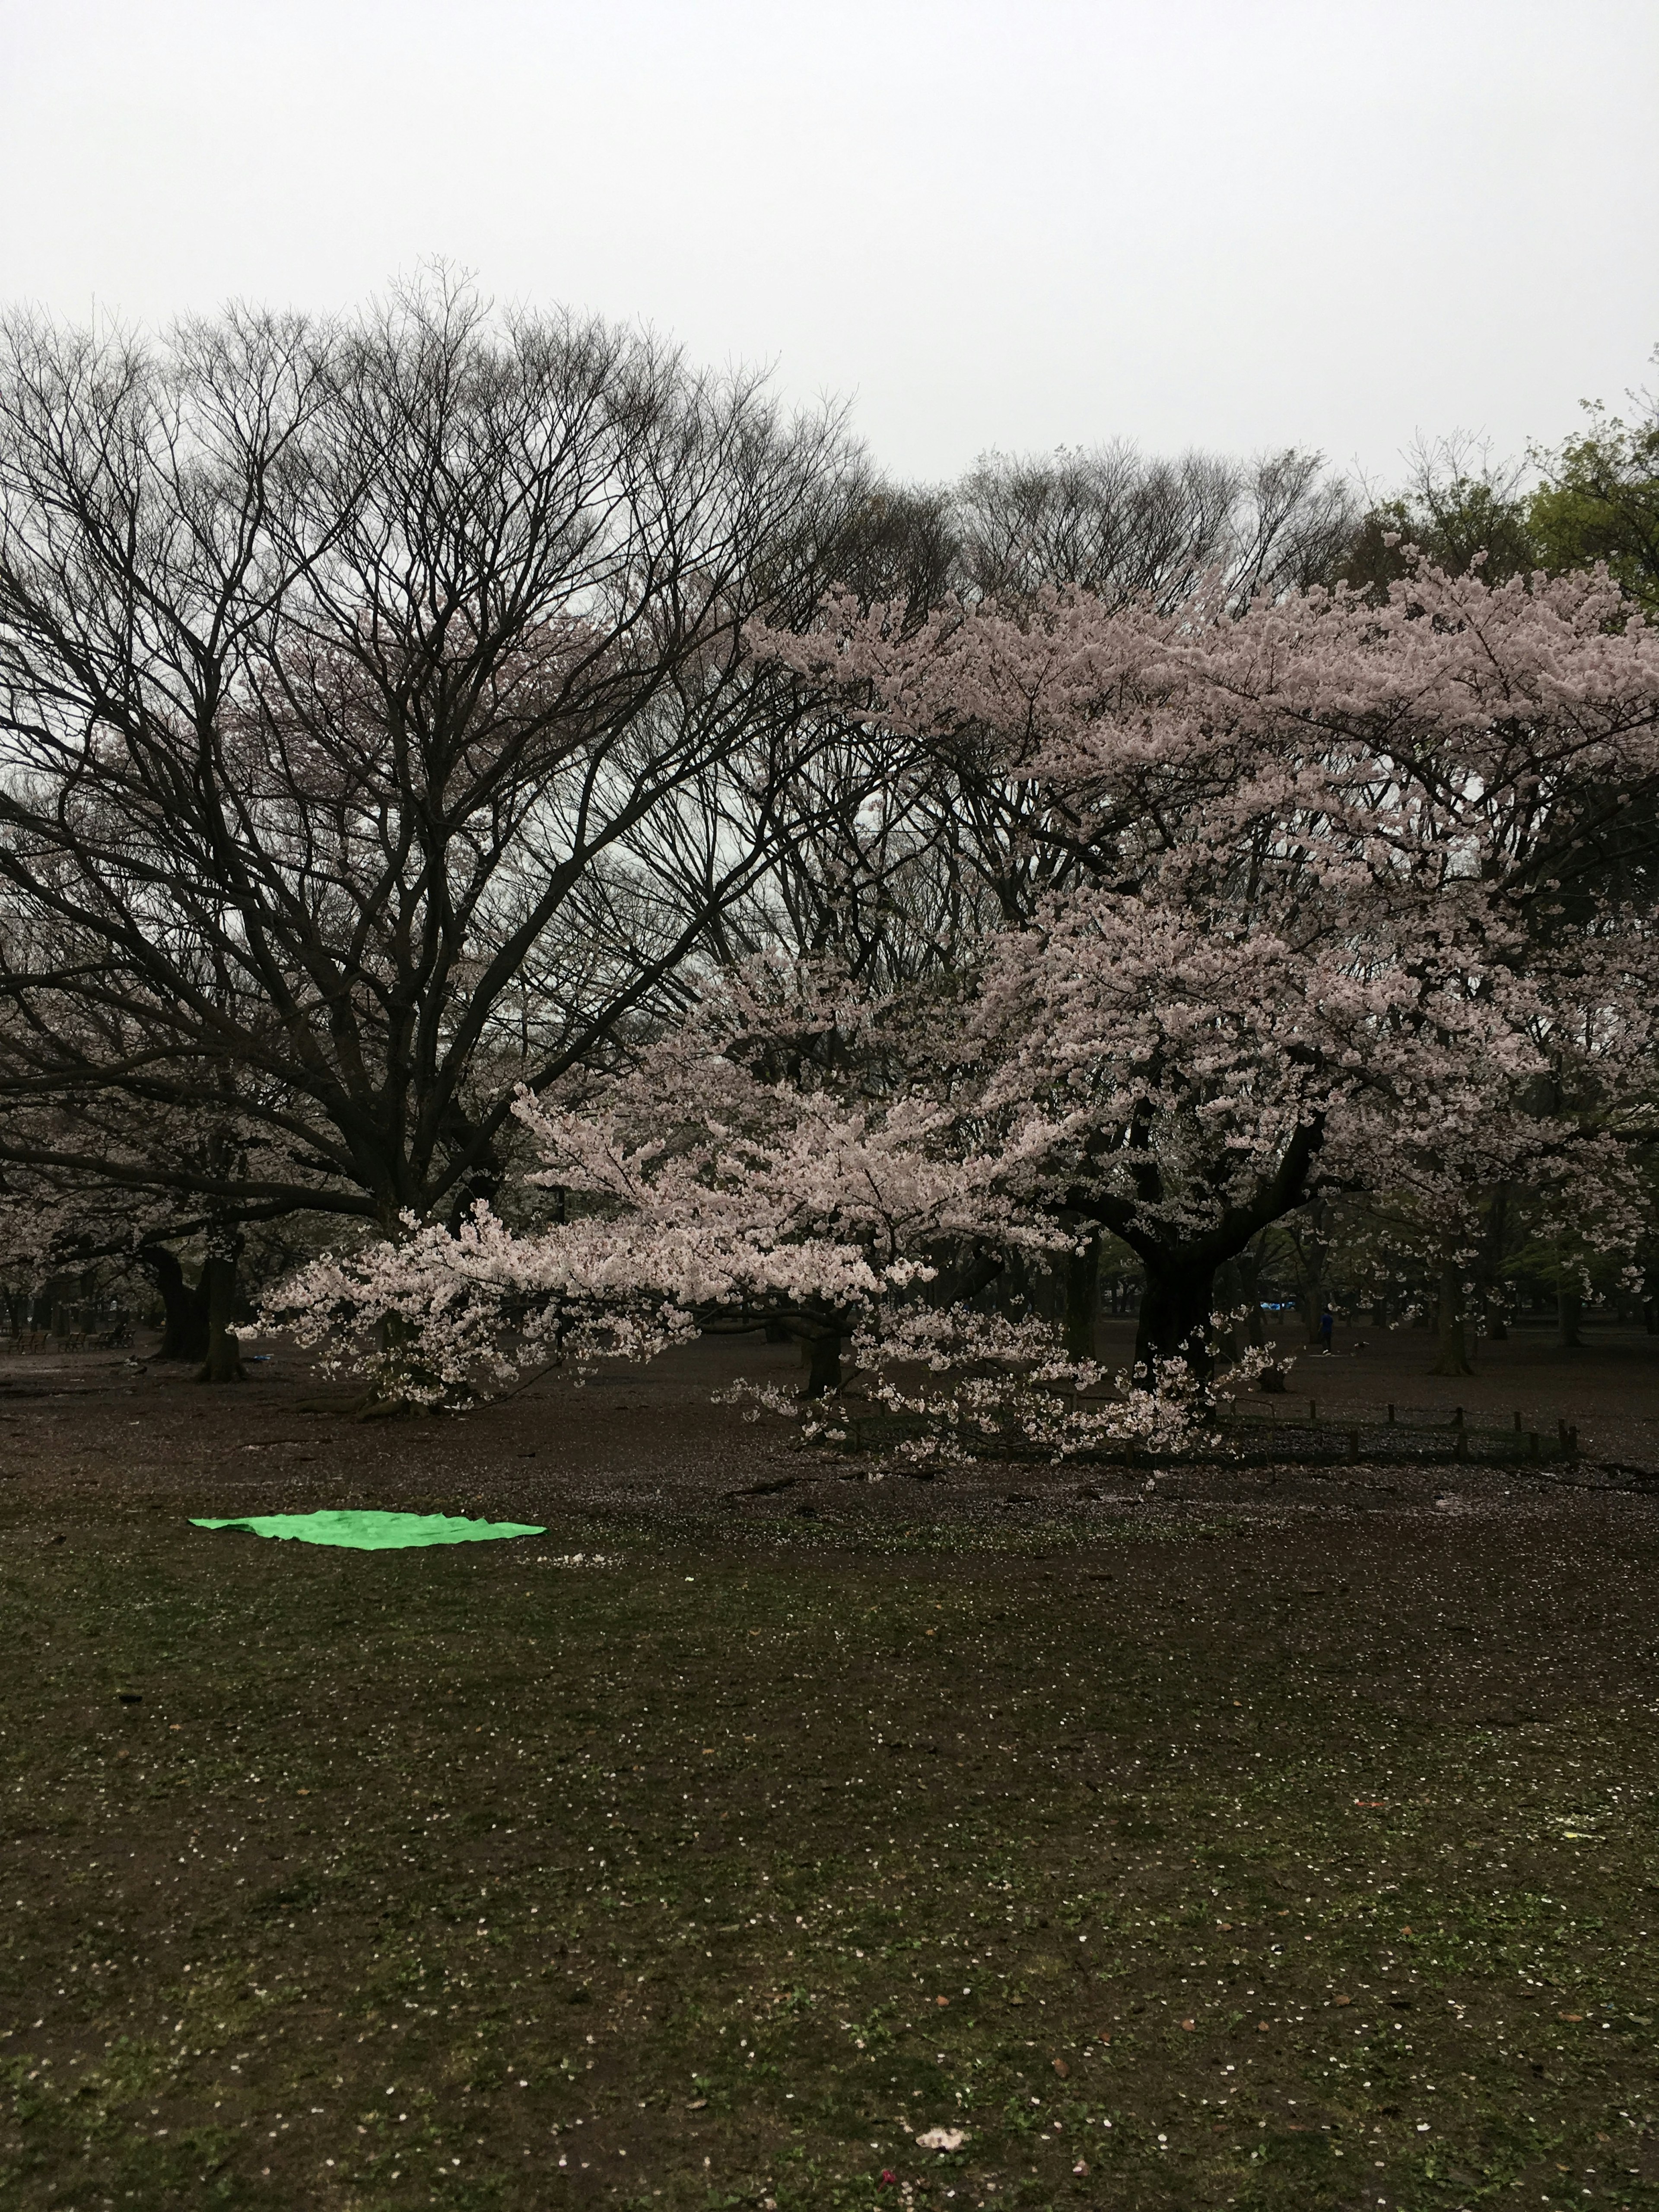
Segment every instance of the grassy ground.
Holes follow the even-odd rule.
[[[1659,1514],[1634,1498],[1328,1517],[1190,1503],[1088,1520],[1049,1504],[1008,1525],[823,1511],[733,1530],[731,1516],[566,1513],[552,1540],[367,1556],[189,1529],[216,1496],[155,1493],[140,1512],[86,1489],[43,1515],[19,1500],[0,1515],[0,1581],[9,1657],[1,1777],[10,1811],[0,2008],[10,2118],[0,2140],[0,2197],[9,2207],[403,2206],[872,2207],[1453,2208],[1496,2203],[1658,2205],[1655,1612]],[[954,2152],[920,2147],[937,2128],[963,2131]]]

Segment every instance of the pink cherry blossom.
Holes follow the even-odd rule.
[[[751,651],[807,678],[873,760],[899,763],[882,789],[882,836],[912,820],[921,854],[969,773],[1017,797],[954,846],[997,887],[945,964],[882,987],[780,950],[694,977],[687,1015],[619,1070],[516,1109],[538,1159],[530,1183],[568,1193],[574,1218],[509,1227],[481,1209],[457,1237],[414,1223],[404,1239],[308,1270],[283,1307],[319,1341],[341,1322],[378,1335],[382,1384],[435,1399],[542,1358],[647,1355],[699,1329],[773,1322],[855,1356],[864,1389],[915,1427],[908,1449],[947,1455],[1012,1429],[1057,1457],[1110,1442],[1170,1449],[1211,1418],[1214,1272],[1266,1227],[1319,1195],[1363,1196],[1393,1244],[1458,1267],[1484,1188],[1524,1186],[1541,1215],[1626,1249],[1647,1215],[1636,1151],[1653,1133],[1648,1073],[1658,975],[1653,933],[1601,860],[1631,793],[1659,793],[1659,639],[1600,574],[1494,587],[1422,569],[1379,609],[1342,592],[1113,611],[1080,593],[1051,594],[1024,609],[949,605],[914,629],[844,600],[808,635],[751,631]],[[981,1295],[1012,1251],[1062,1255],[1104,1229],[1131,1247],[1147,1274],[1135,1367],[1118,1376],[1060,1354],[1050,1333],[984,1310]]]

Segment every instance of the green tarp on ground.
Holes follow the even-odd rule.
[[[409,1547],[545,1534],[544,1527],[525,1524],[495,1523],[456,1516],[350,1509],[226,1519],[192,1519],[191,1525],[209,1528],[228,1528],[266,1537],[368,1550]]]

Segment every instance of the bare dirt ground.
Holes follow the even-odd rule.
[[[349,1419],[351,1389],[319,1381],[312,1363],[276,1344],[258,1346],[245,1386],[210,1389],[136,1352],[0,1357],[0,1495],[16,1505],[92,1497],[169,1509],[188,1494],[191,1510],[222,1516],[357,1504],[430,1510],[468,1505],[503,1518],[544,1519],[620,1510],[651,1519],[738,1510],[750,1519],[834,1505],[838,1513],[914,1520],[925,1494],[929,1516],[977,1516],[1017,1492],[1044,1508],[1092,1486],[1102,1506],[1142,1497],[1142,1479],[1072,1466],[988,1464],[922,1486],[901,1471],[874,1482],[866,1460],[796,1449],[785,1424],[769,1415],[752,1425],[710,1398],[738,1376],[790,1384],[799,1374],[797,1353],[753,1337],[710,1340],[644,1368],[605,1369],[583,1387],[556,1377],[459,1419],[360,1424]],[[1425,1331],[1341,1331],[1332,1355],[1296,1351],[1288,1391],[1272,1410],[1302,1419],[1312,1398],[1322,1423],[1381,1419],[1390,1404],[1401,1422],[1446,1422],[1460,1406],[1471,1422],[1578,1430],[1580,1464],[1537,1481],[1504,1470],[1389,1468],[1380,1492],[1375,1470],[1197,1470],[1159,1477],[1158,1494],[1174,1498],[1271,1497],[1275,1505],[1352,1510],[1369,1504],[1547,1494],[1565,1478],[1592,1486],[1659,1473],[1659,1340],[1637,1330],[1592,1324],[1583,1349],[1559,1350],[1550,1330],[1526,1328],[1479,1348],[1479,1372],[1456,1380],[1428,1375],[1433,1345]],[[1101,1333],[1103,1358],[1128,1363],[1133,1324],[1108,1322]],[[1244,1409],[1258,1418],[1270,1408],[1255,1394]]]
[[[1382,1412],[1577,1427],[1580,1460],[1553,1468],[1216,1465],[1176,1471],[992,1463],[924,1481],[878,1462],[794,1448],[783,1425],[709,1403],[720,1383],[798,1372],[790,1349],[731,1340],[444,1419],[369,1423],[276,1345],[241,1388],[204,1389],[136,1354],[0,1360],[0,1604],[9,1665],[0,1733],[6,1891],[0,1897],[0,2203],[30,2212],[173,2212],[179,2207],[765,2212],[1472,2212],[1493,2202],[1659,2209],[1659,1348],[1637,1334],[1599,1329],[1574,1353],[1532,1332],[1484,1349],[1479,1377],[1432,1381],[1421,1332],[1300,1360],[1291,1386],[1334,1423]],[[189,1520],[358,1504],[542,1523],[544,1538],[369,1555],[191,1528]]]

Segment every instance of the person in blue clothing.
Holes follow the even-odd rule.
[[[1322,1352],[1328,1355],[1332,1350],[1334,1332],[1334,1315],[1327,1309],[1322,1314],[1319,1331]]]

